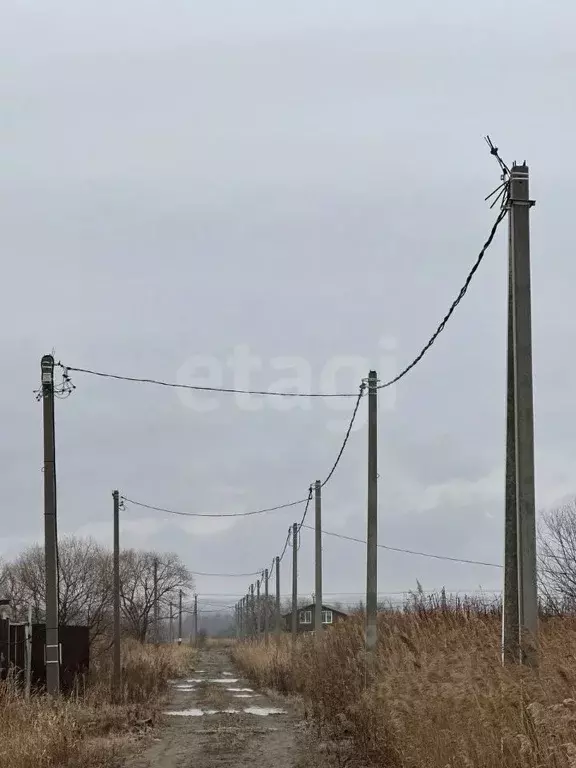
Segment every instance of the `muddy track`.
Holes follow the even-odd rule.
[[[253,690],[251,685],[237,673],[226,651],[221,650],[206,650],[199,654],[195,670],[185,680],[173,681],[171,698],[154,743],[139,756],[128,761],[128,768],[242,768],[293,768],[302,764],[298,746],[298,719],[283,702],[271,701],[263,694]]]

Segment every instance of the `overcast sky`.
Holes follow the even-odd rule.
[[[576,442],[573,220],[573,153],[576,7],[568,0],[467,3],[310,0],[60,1],[11,0],[0,10],[0,137],[4,159],[0,182],[0,234],[4,259],[0,328],[3,393],[0,403],[0,553],[6,558],[43,535],[41,407],[34,399],[41,355],[52,350],[68,365],[183,382],[203,379],[238,387],[243,381],[241,355],[256,357],[248,384],[265,390],[299,373],[302,389],[354,391],[371,366],[383,377],[406,364],[422,346],[456,295],[496,216],[482,200],[499,182],[498,168],[482,143],[485,132],[493,136],[507,162],[527,160],[531,168],[533,291],[537,498],[540,508],[576,491]],[[341,442],[353,402],[297,401],[284,410],[277,403],[198,394],[74,375],[74,396],[57,403],[59,529],[112,543],[112,489],[150,504],[197,512],[242,512],[298,499],[330,469]],[[505,374],[506,234],[502,227],[465,300],[433,350],[394,392],[380,398],[379,535],[380,543],[499,563],[502,559]],[[266,566],[282,547],[289,525],[301,516],[301,508],[240,520],[188,520],[129,507],[121,524],[124,545],[177,551],[195,571],[245,572]],[[382,593],[409,590],[419,579],[425,589],[499,589],[500,570],[380,551],[379,589]],[[366,402],[341,464],[324,494],[324,528],[363,538],[366,525]],[[325,593],[360,593],[364,588],[365,554],[363,545],[325,538]],[[197,577],[199,595],[244,594],[251,579]],[[304,530],[300,551],[302,595],[313,590],[312,533]],[[282,592],[290,591],[286,557]]]

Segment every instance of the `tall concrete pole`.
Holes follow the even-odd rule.
[[[153,605],[154,627],[154,641],[157,645],[159,642],[159,615],[158,592],[158,561],[155,557],[153,564]]]
[[[264,579],[264,586],[265,590],[264,599],[264,635],[265,645],[269,645],[269,570],[265,568]]]
[[[295,647],[297,635],[298,587],[298,559],[297,555],[298,551],[298,524],[294,522],[292,530],[292,547],[293,553],[292,576],[292,625],[291,623],[292,641],[293,647]]]
[[[60,670],[58,566],[56,470],[55,463],[54,375],[54,358],[50,355],[44,355],[41,361],[41,384],[43,411],[44,465],[44,513],[45,537],[46,642],[45,652],[46,664],[46,677],[47,693],[52,696],[57,696],[60,691]]]
[[[256,616],[257,622],[256,633],[258,639],[261,633],[262,623],[261,617],[262,615],[261,587],[261,582],[258,578],[256,585],[257,589],[256,606]]]
[[[281,623],[280,590],[280,557],[276,555],[275,562],[275,572],[276,576],[275,583],[276,592],[275,599],[275,630],[276,640],[278,644],[280,643],[281,633]]]
[[[180,589],[179,594],[179,606],[178,629],[178,644],[181,644],[182,640],[182,632],[183,610],[183,605],[182,607],[183,599],[183,590]]]
[[[25,647],[26,651],[25,674],[25,699],[30,700],[31,690],[32,657],[32,644],[33,640],[32,633],[32,607],[28,605],[28,617],[26,627],[26,643]]]
[[[254,584],[250,584],[250,633],[253,638],[256,634],[256,613],[254,591]]]
[[[194,597],[193,621],[194,641],[194,646],[197,647],[198,645],[198,601],[197,594],[195,594]]]
[[[114,591],[113,598],[113,686],[116,693],[120,692],[121,686],[121,643],[120,620],[120,548],[119,515],[120,509],[119,490],[114,490],[113,494],[113,587]]]
[[[322,524],[321,501],[321,480],[315,481],[315,606],[314,629],[317,636],[321,634],[322,630],[322,604],[323,600],[322,591]]]
[[[172,644],[174,641],[174,606],[171,600],[169,606],[169,642]]]
[[[529,171],[526,165],[513,165],[510,176],[510,202],[511,252],[513,283],[513,307],[515,439],[518,552],[520,643],[523,663],[534,667],[538,665],[538,618],[534,457],[533,398],[531,312],[530,242],[529,210],[533,203],[529,198]]]
[[[378,476],[377,441],[377,392],[378,380],[376,371],[370,371],[368,379],[368,498],[367,521],[367,566],[366,599],[366,628],[365,645],[367,660],[367,668],[373,668],[375,659],[377,643],[377,581],[378,567],[377,552],[378,530],[378,512],[377,489]]]
[[[507,343],[507,385],[506,408],[506,458],[505,481],[505,524],[504,547],[504,580],[502,622],[502,660],[504,664],[519,663],[520,657],[518,543],[516,476],[515,397],[513,313],[514,315],[513,286],[514,277],[512,267],[512,217],[509,215],[509,251],[508,292]]]

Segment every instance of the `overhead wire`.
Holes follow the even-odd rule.
[[[265,508],[247,512],[237,513],[205,513],[185,512],[157,506],[134,500],[122,495],[121,500],[127,503],[146,509],[173,515],[188,517],[225,518],[236,518],[253,516],[281,510],[299,505],[307,501],[305,498],[272,507]]]
[[[134,505],[149,510],[175,515],[189,517],[228,518],[252,516],[285,509],[305,503],[304,511],[298,527],[298,533],[306,520],[313,492],[313,486],[309,486],[307,498],[272,507],[241,513],[196,513],[179,511],[140,502],[123,495],[120,498],[121,503]],[[355,405],[342,444],[335,460],[326,478],[321,484],[322,488],[330,481],[338,466],[348,443],[366,385],[362,381]],[[192,575],[208,577],[246,577],[262,575],[265,569],[248,573],[192,572]],[[289,531],[279,560],[282,561],[289,543],[290,535]],[[274,564],[274,558],[268,571],[271,572]]]
[[[69,375],[70,372],[81,373],[101,378],[105,378],[135,383],[145,383],[170,388],[196,391],[220,393],[293,398],[350,398],[355,397],[356,393],[323,393],[315,392],[309,393],[269,390],[252,390],[229,387],[219,387],[203,385],[196,385],[173,382],[152,378],[128,376],[68,365],[58,361],[55,365],[61,368]]]
[[[320,487],[323,488],[330,481],[341,459],[349,439],[358,411],[360,403],[365,391],[366,383],[362,381],[348,428],[345,435],[342,445],[335,461],[325,480],[322,482]]]
[[[139,383],[145,383],[170,388],[199,391],[263,396],[320,398],[353,397],[357,398],[352,416],[340,450],[332,467],[320,487],[324,487],[334,475],[347,445],[366,385],[363,381],[359,393],[327,393],[313,392],[309,393],[268,390],[255,390],[176,383],[154,378],[145,378],[121,375],[91,369],[69,366],[59,362],[55,364],[62,369],[66,391],[71,391],[75,388],[70,379],[70,372],[82,373],[97,377]],[[502,197],[500,211],[480,252],[468,273],[458,294],[434,332],[415,358],[397,375],[389,380],[377,385],[377,389],[383,389],[393,385],[402,379],[419,363],[441,334],[464,297],[488,249],[493,241],[499,226],[507,214],[507,205],[509,186],[505,177],[510,171],[500,157],[490,138],[485,137],[492,153],[499,163],[503,174],[503,182],[488,198],[499,192],[493,205]],[[309,528],[305,523],[312,496],[312,486],[310,486],[308,498],[270,507],[242,513],[205,513],[183,512],[140,502],[123,496],[122,501],[143,508],[168,514],[189,517],[224,518],[236,518],[253,516],[281,510],[305,503],[304,513],[298,527],[298,534],[302,527]],[[498,564],[439,555],[378,544],[378,548],[437,559],[502,568]],[[258,575],[260,571],[247,574],[226,574],[197,572],[196,575],[233,577]],[[365,540],[325,531],[324,534],[365,544]],[[290,539],[289,532],[280,557],[281,561],[285,555]]]
[[[502,565],[490,562],[434,554],[410,549],[400,548],[382,544],[377,544],[377,547],[385,550],[392,551],[419,556],[435,559],[455,562],[465,564],[470,564],[498,568],[502,568]],[[366,540],[346,535],[324,530],[322,530],[322,534],[363,544],[367,544]],[[315,530],[313,526],[303,525],[304,529]]]
[[[417,355],[399,374],[387,381],[378,385],[377,389],[383,389],[394,385],[407,375],[422,359],[432,346],[445,328],[452,315],[466,294],[473,278],[494,238],[499,226],[507,214],[507,209],[502,207],[482,248],[476,260],[468,273],[467,277],[456,298],[452,303],[448,311],[428,341]]]
[[[211,573],[194,571],[190,571],[190,574],[194,576],[213,577],[226,577],[230,578],[255,576],[260,574],[260,571],[244,573]]]
[[[142,383],[177,389],[235,394],[295,398],[342,398],[357,397],[355,393],[344,392],[336,393],[306,392],[308,393],[271,390],[255,390],[177,383],[154,378],[128,376],[68,365],[59,361],[54,364],[62,369],[67,391],[75,388],[70,379],[70,372],[81,373],[97,377],[136,383]],[[471,282],[495,236],[500,224],[507,214],[507,195],[503,195],[503,200],[501,209],[477,258],[470,270],[461,289],[442,320],[430,338],[415,358],[397,375],[391,379],[378,385],[378,389],[390,387],[402,379],[418,364],[433,345],[446,326],[458,306],[466,294]],[[492,153],[499,162],[504,173],[509,173],[508,167],[503,162],[490,139],[486,137]],[[505,180],[496,191],[508,188]]]

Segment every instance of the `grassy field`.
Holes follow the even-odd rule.
[[[126,746],[154,720],[167,688],[167,679],[186,674],[193,661],[193,652],[189,647],[141,645],[137,643],[127,643],[123,655],[123,687],[118,703],[111,704],[110,673],[111,652],[103,654],[93,667],[90,680],[84,689],[71,696],[52,702],[44,696],[36,695],[27,703],[10,683],[0,685],[0,768],[110,768],[121,765],[120,757]]]
[[[286,636],[279,647],[253,642],[240,643],[233,652],[237,662],[257,685],[301,694],[320,739],[341,747],[333,764],[355,764],[401,768],[576,768],[576,622],[569,619],[549,619],[542,621],[542,662],[538,675],[523,668],[505,669],[500,664],[500,622],[496,615],[435,610],[409,614],[392,614],[380,618],[380,642],[374,681],[366,685],[362,619],[356,616],[324,633],[319,642],[310,637],[300,637],[294,654]]]

